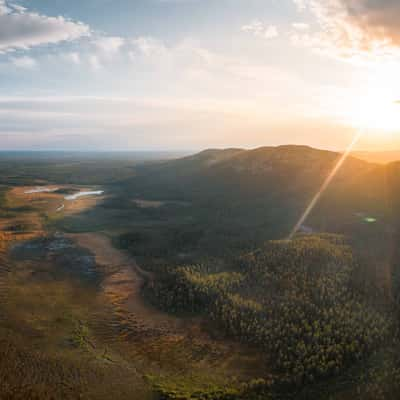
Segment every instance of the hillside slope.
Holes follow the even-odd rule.
[[[205,205],[222,208],[235,219],[244,212],[248,221],[252,220],[256,212],[258,222],[267,221],[272,218],[275,226],[282,227],[275,232],[282,235],[293,225],[334,167],[342,154],[328,151],[319,150],[304,146],[281,146],[279,147],[264,147],[253,150],[230,149],[226,150],[208,150],[192,156],[155,165],[143,167],[138,170],[138,176],[126,182],[126,187],[138,196],[149,197],[156,199],[165,198],[194,202],[200,206]],[[316,230],[322,222],[336,224],[345,218],[363,214],[368,215],[383,215],[386,202],[383,200],[386,168],[349,157],[336,176],[313,216]],[[322,212],[323,222],[319,216]],[[339,213],[340,219],[334,216]]]

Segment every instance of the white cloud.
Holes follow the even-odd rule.
[[[2,15],[10,12],[11,11],[9,7],[6,5],[5,0],[0,0],[0,15]]]
[[[270,26],[266,28],[263,36],[268,39],[278,37],[279,33],[277,27],[275,26]]]
[[[136,51],[143,55],[148,56],[159,54],[164,54],[168,51],[166,47],[162,41],[149,37],[140,37],[132,40],[131,43]]]
[[[115,36],[105,36],[95,40],[94,43],[100,52],[110,55],[115,53],[119,51],[123,45],[124,45],[125,41],[123,38]]]
[[[0,52],[16,49],[25,49],[36,46],[46,44],[52,44],[64,41],[69,41],[74,40],[82,36],[90,34],[89,27],[85,24],[67,19],[61,16],[55,17],[51,17],[31,12],[22,7],[7,5],[4,0],[0,0]]]
[[[23,56],[23,57],[12,58],[11,61],[13,64],[15,66],[19,68],[29,69],[33,69],[37,66],[37,62],[32,58],[27,56]]]
[[[274,25],[266,25],[262,23],[262,22],[258,20],[254,20],[254,21],[247,25],[242,26],[241,30],[244,32],[250,33],[258,37],[262,37],[266,39],[270,39],[275,38],[279,36],[279,32],[277,27]]]
[[[12,4],[10,5],[13,10],[22,13],[20,12],[24,12],[28,9],[24,7],[16,4]]]
[[[295,30],[300,31],[306,31],[310,29],[310,25],[306,23],[296,22],[292,24],[292,26]]]

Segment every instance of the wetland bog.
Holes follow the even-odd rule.
[[[90,231],[88,224],[84,233],[69,233],[54,227],[54,222],[73,216],[85,217],[85,213],[98,207],[104,200],[104,196],[84,196],[65,203],[65,209],[58,210],[68,188],[58,184],[56,189],[21,187],[9,187],[5,193],[4,210],[10,210],[11,214],[0,219],[1,237],[0,258],[1,262],[0,279],[0,328],[3,356],[0,362],[0,372],[5,378],[0,384],[1,398],[53,398],[136,399],[141,400],[156,398],[155,383],[167,377],[169,382],[188,380],[195,386],[207,382],[221,387],[234,382],[245,381],[261,371],[263,365],[256,352],[246,347],[213,335],[201,318],[171,316],[157,309],[146,301],[142,295],[142,288],[145,282],[152,282],[153,275],[141,269],[131,255],[113,246],[113,231]],[[82,188],[74,186],[80,191],[91,191],[89,187]]]

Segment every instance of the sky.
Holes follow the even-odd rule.
[[[361,129],[362,135],[356,147],[361,150],[400,150],[400,2],[396,0],[66,0],[0,0],[0,150],[197,150],[213,147],[239,147],[250,148],[267,145],[302,144],[335,150],[344,150]]]

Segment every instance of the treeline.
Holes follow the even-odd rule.
[[[226,272],[214,272],[211,265],[178,267],[167,270],[147,291],[158,305],[171,312],[185,312],[202,313],[209,316],[230,336],[261,348],[280,382],[296,387],[340,374],[355,362],[366,358],[386,341],[391,330],[390,320],[384,312],[375,308],[353,287],[352,276],[356,263],[349,248],[341,237],[330,235],[299,237],[291,242],[283,241],[268,242],[263,248],[242,257]]]

